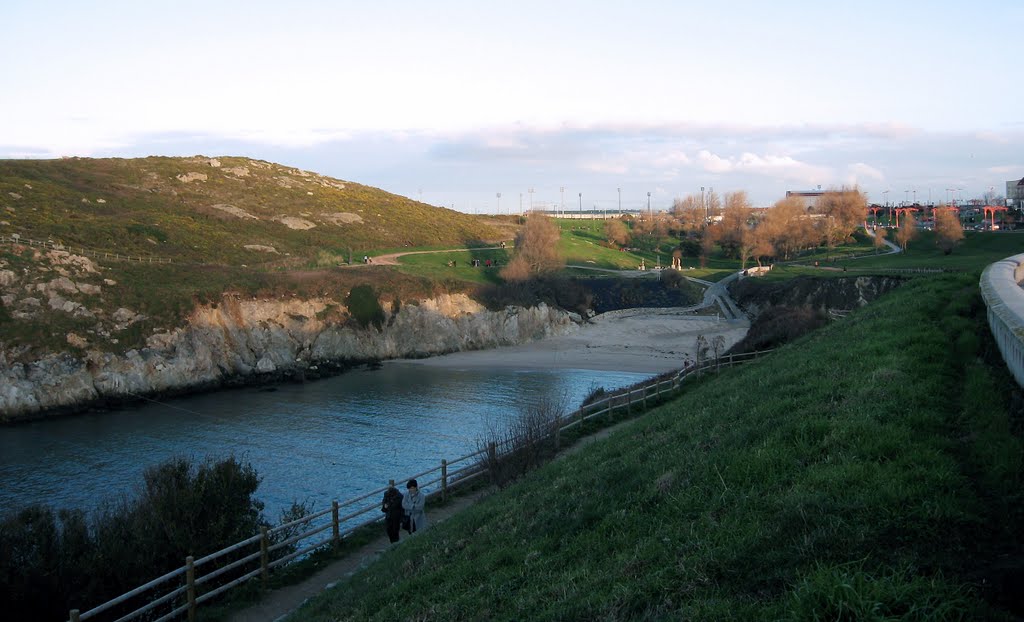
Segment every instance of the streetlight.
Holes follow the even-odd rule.
[[[905,206],[908,202],[909,204],[909,196],[910,190],[908,189],[906,190],[905,191],[905,199],[904,204]]]
[[[647,192],[647,196],[648,208],[649,216],[652,217],[653,215],[651,211],[651,192],[649,191]]]
[[[707,223],[708,217],[708,208],[706,203],[704,193],[705,189],[703,186],[701,188],[700,187],[702,195],[701,204],[705,209],[705,224]]]
[[[582,192],[579,192],[579,217],[581,221],[582,219]]]
[[[564,186],[560,186],[560,206],[563,217],[565,212],[564,195],[564,190],[565,190]]]
[[[532,187],[528,189],[530,210],[531,212],[533,211],[533,207],[532,198],[534,191]]]
[[[617,187],[618,195],[618,210],[621,217],[621,210],[622,212],[621,203],[621,187],[619,187],[618,189]]]
[[[500,203],[501,193],[497,191],[496,195],[497,201],[497,212],[500,216]]]

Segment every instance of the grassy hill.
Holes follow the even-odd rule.
[[[197,302],[216,301],[226,291],[262,297],[333,295],[366,282],[387,298],[404,300],[430,294],[441,284],[447,292],[461,286],[375,267],[343,271],[336,266],[378,249],[418,247],[464,247],[512,237],[511,223],[434,207],[370,187],[266,162],[234,157],[150,158],[136,159],[0,160],[0,235],[52,242],[77,249],[170,260],[170,265],[98,259],[92,265],[65,259],[41,249],[0,245],[0,285],[5,285],[0,310],[0,342],[8,348],[8,358],[30,360],[40,352],[76,351],[67,334],[87,335],[92,344],[114,352],[141,346],[151,333],[180,326]],[[114,321],[119,309],[128,309],[135,322]],[[69,312],[56,308],[67,299],[80,306]]]
[[[754,363],[696,383],[683,396],[641,417],[604,441],[535,472],[518,483],[388,552],[378,563],[306,606],[291,619],[307,620],[560,620],[675,619],[724,620],[919,620],[1018,619],[1024,612],[1019,589],[1024,568],[1024,470],[1020,405],[1011,406],[1012,382],[991,343],[973,273],[916,279],[865,308]]]
[[[0,228],[0,232],[104,251],[170,258],[177,263],[241,265],[301,265],[323,253],[347,258],[350,249],[358,257],[372,249],[390,247],[473,244],[505,238],[507,234],[478,217],[428,205],[361,184],[343,181],[268,162],[234,157],[194,158],[0,160]]]

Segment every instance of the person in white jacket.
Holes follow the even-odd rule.
[[[418,485],[415,479],[410,479],[407,483],[407,493],[402,500],[402,506],[405,512],[410,518],[410,522],[409,533],[414,533],[420,530],[427,528],[428,522],[425,513],[425,496],[419,490]]]

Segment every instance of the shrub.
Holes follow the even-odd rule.
[[[554,447],[552,439],[557,428],[561,425],[565,408],[563,404],[550,399],[545,399],[536,405],[523,409],[504,432],[492,431],[478,442],[479,449],[487,449],[492,443],[496,448],[495,454],[483,453],[479,459],[479,466],[489,472],[492,481],[495,485],[504,486],[542,464],[553,455]]]
[[[134,588],[149,579],[182,566],[187,555],[202,556],[254,535],[264,525],[263,504],[253,497],[260,480],[253,468],[232,458],[197,466],[185,458],[173,459],[145,471],[143,492],[135,499],[123,498],[105,505],[89,521],[81,510],[63,510],[58,513],[46,506],[35,505],[0,518],[0,589],[8,605],[4,613],[12,619],[65,619],[69,609],[93,607]],[[301,517],[305,506],[292,510],[292,517]],[[220,563],[230,563],[232,556],[226,556]]]
[[[385,318],[384,311],[372,286],[364,283],[353,288],[345,300],[345,304],[350,314],[363,329],[372,324],[380,330]]]

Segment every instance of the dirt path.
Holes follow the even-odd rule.
[[[283,619],[312,597],[348,579],[355,573],[371,564],[393,547],[400,547],[403,541],[411,536],[402,531],[402,541],[393,545],[388,540],[382,523],[380,527],[380,535],[374,540],[340,559],[334,561],[300,583],[271,591],[264,595],[260,602],[235,612],[226,619],[230,622],[272,622]],[[490,488],[463,497],[459,497],[443,507],[431,509],[428,503],[427,514],[432,525],[439,523],[456,514],[490,492]]]
[[[501,250],[501,246],[485,247],[468,248],[416,251],[409,251],[386,254],[372,257],[369,264],[358,263],[349,265],[355,267],[365,265],[399,265],[398,258],[408,255],[425,254],[430,254],[484,250]]]
[[[260,602],[242,610],[237,611],[227,618],[230,622],[275,622],[285,620],[309,599],[351,577],[374,562],[393,547],[401,547],[402,541],[392,546],[388,541],[382,526],[379,537],[343,558],[329,564],[312,576],[298,584],[281,588],[267,593]],[[431,510],[428,506],[428,515],[432,526],[442,522],[495,491],[492,487],[455,499],[446,506]],[[556,461],[579,451],[593,443],[602,440],[620,428],[633,422],[636,418],[626,420],[582,438],[572,445],[564,449],[555,457]],[[402,532],[403,541],[410,536]]]

